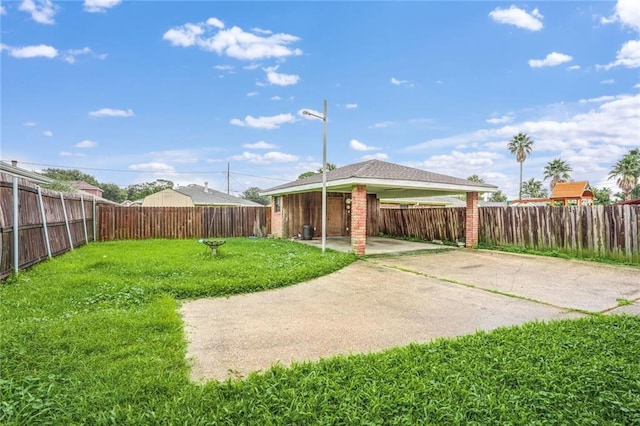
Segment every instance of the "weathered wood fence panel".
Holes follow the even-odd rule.
[[[238,237],[256,235],[264,235],[270,232],[270,207],[128,207],[105,205],[101,205],[98,212],[99,230],[99,240],[104,241],[130,239],[164,238],[173,239],[227,237]]]
[[[588,256],[603,257],[640,263],[640,238],[638,232],[640,225],[640,206],[628,205],[612,205],[610,206],[581,206],[559,207],[546,206],[530,207],[495,207],[479,208],[480,217],[479,240],[490,245],[503,245],[520,246],[536,249],[554,250]]]
[[[379,209],[379,231],[384,234],[392,236],[411,237],[415,237],[430,240],[454,241],[465,236],[465,208],[418,208],[414,209]]]
[[[613,205],[611,206],[581,206],[559,207],[548,206],[496,207],[479,207],[479,241],[488,245],[507,246],[517,246],[535,249],[559,251],[592,257],[601,257],[640,263],[640,206],[632,205]],[[426,208],[422,209],[380,209],[380,231],[388,235],[402,237],[417,237],[429,240],[453,241],[465,236],[465,208]]]
[[[14,218],[14,177],[6,173],[0,173],[0,279],[15,272],[14,243],[14,225],[17,219],[18,231],[18,244],[17,261],[18,269],[24,268],[46,259],[51,255],[57,255],[94,240],[93,224],[94,208],[93,198],[76,194],[62,194],[55,191],[43,190],[23,179],[17,179],[18,216]]]

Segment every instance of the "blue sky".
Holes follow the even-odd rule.
[[[322,121],[301,115],[303,108],[321,113],[323,98],[328,100],[328,161],[339,166],[374,158],[464,178],[476,173],[514,198],[518,191],[518,164],[506,148],[509,138],[523,131],[535,140],[534,150],[524,165],[524,177],[542,179],[544,165],[558,157],[573,166],[572,178],[616,189],[607,176],[614,162],[640,143],[640,1],[584,2],[191,2],[93,0],[65,2],[26,0],[1,3],[1,160],[17,160],[25,168],[37,170],[47,167],[78,168],[102,181],[123,186],[163,178],[182,184],[209,182],[210,187],[226,191],[226,170],[229,162],[231,191],[237,194],[254,185],[265,189],[296,178],[301,173],[322,166]]]

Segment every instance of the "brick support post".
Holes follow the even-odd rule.
[[[276,197],[272,197],[271,210],[271,234],[275,237],[283,237],[283,214],[282,209],[280,204],[280,211],[276,213]],[[280,197],[280,203],[282,203],[282,197]]]
[[[351,219],[351,244],[353,252],[357,255],[365,255],[367,228],[367,200],[366,185],[357,185],[352,188]]]
[[[478,243],[479,214],[478,207],[478,198],[479,194],[476,192],[467,192],[466,209],[466,223],[465,238],[466,240],[465,247],[470,248],[476,248]]]

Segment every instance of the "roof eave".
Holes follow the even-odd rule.
[[[326,183],[327,190],[337,192],[348,192],[353,186],[360,185],[387,188],[403,188],[417,190],[425,190],[456,193],[477,192],[498,192],[497,186],[486,186],[464,185],[449,183],[429,182],[392,179],[360,178],[347,178],[345,179],[331,180]],[[260,195],[283,195],[308,192],[314,192],[322,189],[322,182],[311,183],[264,191]]]

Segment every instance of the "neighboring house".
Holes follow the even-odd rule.
[[[233,206],[264,207],[262,205],[246,199],[236,197],[208,188],[208,183],[205,182],[205,186],[193,184],[175,189],[166,189],[145,197],[142,203],[142,207],[182,207],[205,206]]]
[[[574,181],[572,182],[560,182],[556,184],[549,198],[535,198],[518,200],[514,200],[508,204],[514,206],[538,206],[553,205],[557,206],[586,205],[592,205],[595,197],[589,186],[588,181]]]
[[[102,199],[103,190],[95,186],[83,181],[69,181],[69,184],[74,188],[78,190],[95,196]]]
[[[453,194],[464,194],[466,198],[467,215],[466,242],[468,246],[475,246],[477,242],[479,193],[497,192],[497,186],[439,174],[378,160],[371,160],[348,165],[326,172],[326,236],[350,236],[353,250],[358,255],[365,255],[366,237],[377,234],[378,208],[381,199],[409,199],[420,197]],[[315,231],[313,236],[319,236],[322,232],[321,208],[322,204],[322,173],[314,175],[266,190],[261,195],[272,195],[271,226],[273,235],[287,238],[295,236],[304,231],[310,225]]]
[[[6,162],[0,161],[0,171],[13,175],[31,182],[38,185],[42,185],[52,183],[54,180],[39,173],[31,171],[18,167],[18,163],[14,160],[10,164]]]
[[[635,198],[637,199],[633,199],[616,203],[616,205],[640,205],[640,198]]]
[[[560,203],[564,206],[571,205],[592,205],[595,197],[593,193],[590,189],[588,181],[576,181],[572,182],[563,182],[557,183],[552,192],[550,200],[552,204]]]

